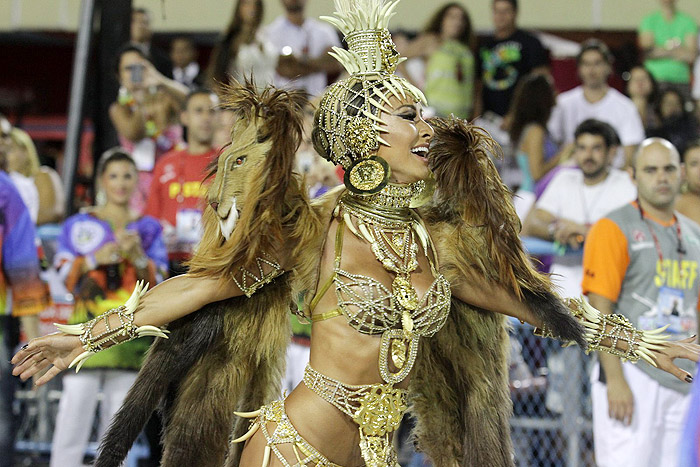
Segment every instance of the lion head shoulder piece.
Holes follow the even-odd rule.
[[[344,34],[349,50],[334,47],[330,54],[342,64],[350,76],[331,85],[322,96],[314,121],[313,140],[318,152],[333,163],[340,165],[351,174],[344,178],[348,188],[357,193],[375,193],[386,185],[390,172],[387,164],[376,155],[380,144],[390,146],[380,135],[387,131],[380,126],[386,123],[381,118],[381,112],[390,113],[393,106],[390,99],[412,99],[417,102],[426,102],[422,92],[406,80],[395,75],[396,68],[405,58],[400,57],[390,36],[388,24],[400,0],[335,0],[335,16],[321,17],[336,27]]]

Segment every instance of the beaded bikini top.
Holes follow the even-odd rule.
[[[318,291],[311,304],[312,310],[324,294],[334,285],[339,307],[327,313],[313,315],[312,320],[319,321],[344,315],[351,327],[364,334],[382,336],[379,366],[382,377],[386,383],[398,383],[408,375],[415,361],[420,337],[430,337],[442,328],[448,316],[451,298],[450,285],[446,278],[438,272],[437,257],[434,246],[420,218],[408,206],[411,199],[422,186],[408,185],[390,185],[371,199],[363,198],[347,193],[340,198],[334,214],[339,220],[335,241],[335,259],[334,272]],[[345,271],[341,266],[344,228],[346,227],[359,238],[369,243],[375,256],[387,270],[395,274],[391,289],[372,277]],[[417,268],[418,240],[427,256],[434,280],[423,296],[419,298],[411,282],[411,272]]]

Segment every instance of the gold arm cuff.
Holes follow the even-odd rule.
[[[255,260],[257,271],[251,272],[242,267],[238,270],[242,273],[240,280],[233,274],[232,279],[242,292],[249,298],[259,289],[284,273],[284,271],[279,263],[278,263],[268,255],[264,253],[263,257],[257,257]],[[265,266],[269,267],[272,269],[266,273]]]

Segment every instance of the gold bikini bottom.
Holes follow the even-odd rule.
[[[247,418],[254,418],[249,431],[243,436],[231,442],[240,442],[249,439],[260,428],[267,442],[264,454],[262,467],[268,467],[271,453],[274,453],[283,466],[288,467],[342,467],[339,465],[331,462],[301,436],[291,423],[285,411],[283,400],[278,400],[262,407],[257,411],[245,414],[237,412],[237,415]],[[290,463],[279,450],[278,446],[284,444],[290,444],[294,452],[296,462]],[[268,422],[277,424],[271,433],[268,427]]]
[[[395,388],[390,384],[348,385],[324,375],[307,365],[304,374],[303,382],[309,389],[350,417],[358,426],[360,437],[360,450],[367,467],[398,467],[397,456],[391,441],[391,435],[398,427],[408,406],[407,395],[407,390]]]
[[[391,442],[391,435],[398,427],[407,408],[407,390],[398,389],[389,384],[355,385],[347,385],[321,374],[307,365],[305,370],[303,382],[312,391],[350,417],[358,426],[360,437],[360,450],[367,467],[399,467],[396,453]],[[330,461],[300,435],[291,423],[284,410],[284,401],[274,401],[255,412],[239,415],[248,418],[255,418],[248,433],[233,442],[246,441],[260,428],[267,441],[262,467],[267,467],[272,452],[285,467],[341,467]],[[296,458],[296,463],[290,463],[279,450],[279,444],[291,444]],[[276,427],[271,433],[267,423],[275,423]]]

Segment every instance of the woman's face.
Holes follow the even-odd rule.
[[[640,67],[636,67],[630,71],[630,78],[628,84],[628,92],[631,97],[648,97],[652,91],[652,84],[647,71]]]
[[[661,118],[664,119],[682,114],[684,110],[683,107],[683,103],[679,96],[674,92],[665,92],[661,99],[660,110]]]
[[[387,132],[380,133],[383,140],[389,143],[390,147],[380,144],[377,155],[386,160],[391,169],[391,181],[401,183],[410,183],[425,179],[430,173],[427,156],[429,145],[434,133],[432,128],[422,117],[422,105],[410,99],[398,99],[391,96],[390,101],[392,105],[388,113],[381,113],[380,118],[386,123],[380,127]]]
[[[15,172],[24,173],[27,167],[28,161],[28,155],[26,150],[24,147],[13,140],[11,140],[6,155],[7,172]]]
[[[441,29],[443,38],[448,39],[455,39],[461,34],[464,28],[464,15],[461,9],[457,6],[453,6],[446,11],[442,19]]]
[[[258,8],[258,0],[240,0],[239,5],[239,16],[244,24],[250,24],[256,19]]]
[[[135,167],[131,162],[125,161],[115,161],[108,164],[104,172],[101,177],[101,184],[105,194],[108,203],[123,205],[128,204],[133,193],[137,185],[137,175]]]
[[[143,57],[139,53],[132,51],[127,51],[120,56],[119,71],[119,83],[129,91],[133,91],[143,87],[143,80],[145,72],[144,61]],[[139,74],[142,79],[139,80]],[[136,69],[140,67],[140,71]]]
[[[688,185],[688,189],[694,193],[700,194],[700,147],[695,147],[685,152],[685,174]]]

